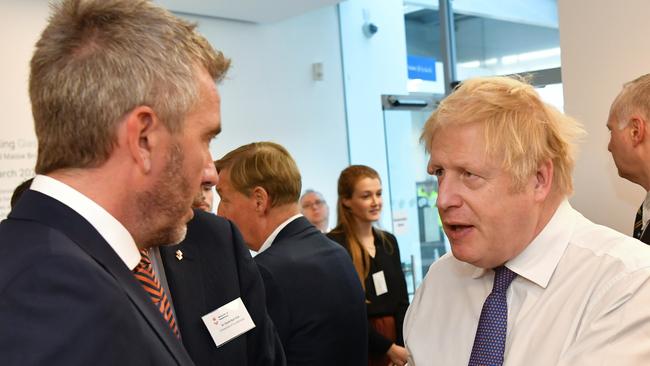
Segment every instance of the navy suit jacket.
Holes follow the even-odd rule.
[[[258,270],[238,230],[228,220],[196,209],[195,216],[188,224],[186,238],[180,245],[160,247],[161,255],[179,327],[184,345],[197,365],[281,366],[286,364],[280,341],[266,310],[266,303],[263,283]],[[201,318],[204,315],[240,297],[245,305],[256,326],[246,333],[217,348]],[[176,256],[179,250],[182,254],[182,260]]]
[[[64,204],[39,192],[27,190],[7,219],[0,223],[0,364],[10,365],[193,365],[190,357],[132,273],[104,239],[84,218]]]
[[[648,244],[650,245],[650,228],[646,228],[646,230],[642,232],[641,238],[638,240],[641,240],[643,243]]]
[[[287,365],[323,366],[342,365],[358,366],[367,364],[367,320],[364,292],[349,256],[344,248],[330,240],[303,217],[299,217],[282,229],[270,247],[255,257],[264,281],[267,295],[268,311],[278,330],[287,359]]]

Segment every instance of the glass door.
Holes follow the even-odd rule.
[[[437,198],[438,186],[436,178],[427,174],[426,169],[428,156],[419,141],[420,134],[426,120],[435,107],[439,98],[431,94],[404,96],[383,96],[383,102],[385,131],[391,206],[392,231],[399,243],[402,262],[408,289],[411,296],[419,285],[431,264],[442,255],[449,251],[449,244],[444,234],[435,204]]]

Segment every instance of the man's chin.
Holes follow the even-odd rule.
[[[187,225],[183,223],[183,226],[175,230],[173,234],[170,237],[170,239],[168,243],[162,245],[165,246],[177,245],[179,244],[186,238],[187,232]]]
[[[207,204],[202,204],[195,206],[195,208],[201,210],[205,212],[211,212],[211,207]]]

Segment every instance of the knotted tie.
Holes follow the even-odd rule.
[[[506,292],[511,283],[517,275],[505,266],[501,266],[494,269],[495,273],[494,283],[492,291],[485,300],[480,316],[479,322],[469,362],[469,366],[488,365],[492,366],[503,364],[507,326],[507,307]]]
[[[643,232],[642,227],[643,229],[643,222],[642,218],[643,210],[643,203],[639,208],[636,214],[634,225],[633,233],[633,237],[640,240]]]
[[[134,272],[136,278],[141,284],[161,313],[166,322],[168,323],[174,335],[179,336],[177,325],[175,321],[169,300],[164,290],[154,272],[153,266],[146,250],[140,250],[141,260],[135,269]]]

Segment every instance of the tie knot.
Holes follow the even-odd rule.
[[[147,269],[151,266],[151,261],[148,255],[148,251],[145,249],[141,249],[139,250],[141,257],[141,259],[138,265],[140,267]]]
[[[517,275],[517,274],[504,266],[500,266],[494,269],[495,273],[494,284],[492,292],[505,293],[512,282]]]

